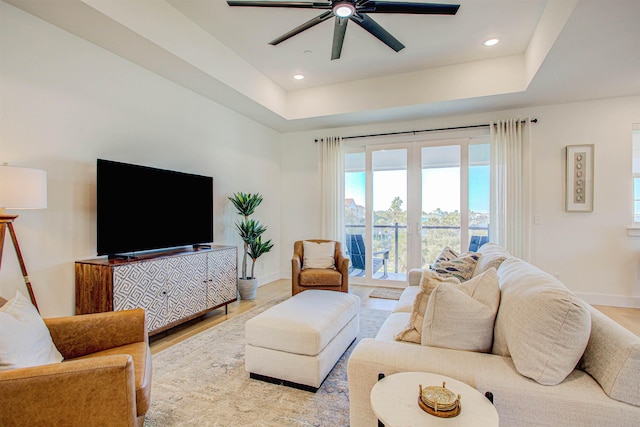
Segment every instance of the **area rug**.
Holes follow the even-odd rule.
[[[404,289],[398,288],[377,287],[372,292],[369,296],[371,298],[387,299],[394,300],[399,300],[400,296]]]
[[[247,320],[280,301],[274,302],[255,308],[237,317],[218,325],[154,355],[152,359],[153,369],[151,404],[145,420],[145,427],[196,426],[349,426],[349,408],[347,374],[347,360],[356,344],[364,337],[373,337],[391,312],[364,308],[360,311],[360,335],[341,358],[317,392],[313,393],[250,379],[244,368],[244,325]]]

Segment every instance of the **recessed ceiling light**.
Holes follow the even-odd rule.
[[[496,38],[493,38],[486,40],[483,44],[488,47],[493,46],[499,43],[500,40]]]
[[[304,79],[304,75],[300,74],[296,74],[292,77],[297,80],[301,80]]]

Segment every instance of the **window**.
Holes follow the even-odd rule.
[[[632,137],[632,161],[633,191],[633,221],[636,225],[640,225],[640,124],[633,124]]]

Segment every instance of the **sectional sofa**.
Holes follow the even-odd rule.
[[[420,270],[412,270],[409,275],[409,283],[394,311],[387,319],[376,337],[363,339],[354,350],[348,362],[348,376],[350,403],[350,423],[352,427],[376,426],[377,421],[370,405],[370,392],[380,373],[387,375],[399,372],[418,371],[437,373],[463,381],[483,393],[490,391],[500,418],[500,425],[508,427],[531,426],[640,426],[640,339],[572,294],[559,280],[524,261],[513,257],[500,246],[490,243],[479,248],[480,259],[473,274],[497,277],[499,289],[499,302],[489,335],[490,345],[486,349],[463,350],[466,341],[458,342],[458,338],[465,338],[465,329],[453,330],[433,342],[434,332],[426,324],[435,320],[425,315],[419,342],[400,341],[395,338],[414,320],[417,299],[425,294],[425,274]],[[467,339],[472,341],[478,336],[477,323],[468,327],[474,335]],[[433,289],[428,303],[435,296]],[[447,348],[448,338],[453,343]]]

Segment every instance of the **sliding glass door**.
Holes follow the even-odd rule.
[[[488,236],[489,220],[489,145],[485,139],[454,139],[391,144],[380,144],[351,147],[345,158],[345,215],[347,252],[352,261],[350,275],[354,283],[403,284],[410,268],[429,266],[445,245],[458,252],[464,252],[468,249],[471,236]]]
[[[364,277],[366,272],[366,266],[368,263],[366,257],[366,223],[367,219],[366,184],[367,177],[366,170],[366,159],[364,150],[345,154],[345,242],[347,254],[351,258],[350,276],[357,277]]]
[[[370,149],[372,168],[372,183],[371,187],[372,199],[372,230],[373,238],[371,263],[372,269],[372,277],[376,279],[405,281],[407,269],[407,241],[408,235],[407,231],[408,217],[407,206],[408,148],[396,148],[392,149]]]
[[[410,146],[399,146],[389,147],[375,146],[345,154],[345,224],[346,246],[351,262],[350,276],[357,282],[383,282],[396,281],[400,283],[406,280],[407,267],[408,235],[407,231],[408,217],[407,205],[408,157]]]
[[[480,238],[486,242],[489,240],[491,184],[490,171],[490,146],[487,142],[482,144],[472,144],[468,146],[469,159],[468,163],[468,207],[469,211],[468,220],[468,231],[469,241],[473,238]]]
[[[464,210],[461,205],[463,201],[461,197],[461,145],[451,145],[449,146],[421,147],[421,246],[420,250],[422,267],[432,263],[441,251],[443,247],[448,246],[459,254],[461,247],[461,214]]]

